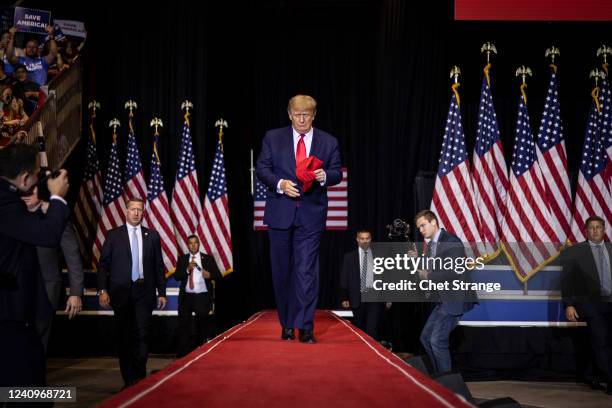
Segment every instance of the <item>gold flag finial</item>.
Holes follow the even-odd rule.
[[[550,57],[551,59],[551,64],[554,65],[555,63],[555,57],[560,56],[560,51],[557,47],[553,46],[550,46],[552,47],[546,49],[545,52],[545,56],[546,58]]]
[[[527,76],[531,77],[532,76],[532,72],[530,68],[523,65],[516,69],[515,77],[516,76],[521,76],[522,78],[522,83],[526,85],[526,80]]]
[[[227,121],[222,118],[219,118],[215,123],[215,127],[219,128],[219,133],[218,133],[220,141],[221,140],[224,133],[223,132],[223,128],[228,128],[228,125]]]
[[[192,109],[193,109],[193,103],[188,100],[186,100],[181,103],[181,109],[186,111],[187,114],[189,114],[189,110]]]
[[[113,129],[113,133],[116,133],[116,129],[121,126],[120,122],[117,118],[113,118],[109,123],[109,127],[112,127]]]
[[[494,44],[490,42],[485,42],[481,47],[481,53],[486,53],[487,63],[488,65],[490,62],[490,57],[492,53],[497,55],[497,51],[496,48]]]
[[[458,79],[461,74],[461,71],[459,67],[455,65],[456,66],[453,66],[450,72],[450,78],[452,78],[454,79],[454,83],[458,83]]]
[[[124,105],[125,109],[128,109],[129,111],[129,115],[132,116],[133,114],[133,110],[136,109],[137,109],[137,103],[133,100],[128,100]]]
[[[163,127],[163,123],[161,119],[156,117],[152,119],[150,123],[150,126],[155,128],[155,135],[157,136],[159,135],[158,128],[159,127]]]
[[[599,70],[600,69],[596,68],[592,70],[591,69],[589,76],[590,78],[594,78],[595,82],[595,86],[597,87],[600,79],[603,81],[604,80],[606,76],[604,72]]]
[[[600,55],[603,59],[603,63],[606,64],[607,64],[607,56],[611,54],[612,54],[612,48],[608,47],[607,45],[603,44],[597,51],[597,56],[600,57]]]
[[[88,107],[90,109],[91,109],[93,114],[95,115],[97,109],[100,109],[100,103],[94,99],[93,99],[89,102]]]

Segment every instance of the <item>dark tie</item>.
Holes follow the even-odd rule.
[[[305,135],[304,134],[300,134],[300,138],[297,145],[296,154],[296,168],[297,170],[297,165],[301,162],[306,159],[306,149],[304,139]]]
[[[188,280],[190,289],[193,290],[195,286],[194,285],[193,275],[194,275],[196,268],[194,268],[189,275]],[[191,262],[195,262],[195,255],[192,255],[192,257]]]
[[[367,275],[368,264],[367,266],[368,259],[368,252],[367,250],[363,250],[362,260],[360,270],[360,290],[363,294],[366,291]]]

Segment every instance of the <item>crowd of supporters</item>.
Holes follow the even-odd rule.
[[[36,110],[44,104],[46,94],[47,84],[77,60],[84,45],[84,39],[77,45],[73,40],[62,33],[58,26],[46,26],[47,35],[42,39],[36,38],[24,38],[22,49],[16,43],[16,31],[14,27],[1,34],[0,42],[0,148],[12,143],[17,143],[25,139],[28,120]]]

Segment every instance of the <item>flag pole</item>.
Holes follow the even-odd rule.
[[[253,159],[253,149],[250,149],[250,166],[249,170],[250,174],[250,181],[251,195],[254,196],[254,173],[255,171]]]

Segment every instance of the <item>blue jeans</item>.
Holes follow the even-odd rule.
[[[449,315],[441,306],[441,304],[437,304],[432,311],[421,333],[420,340],[426,351],[433,366],[434,373],[450,372],[452,368],[452,362],[449,347],[449,338],[452,331],[457,325],[461,315]]]

